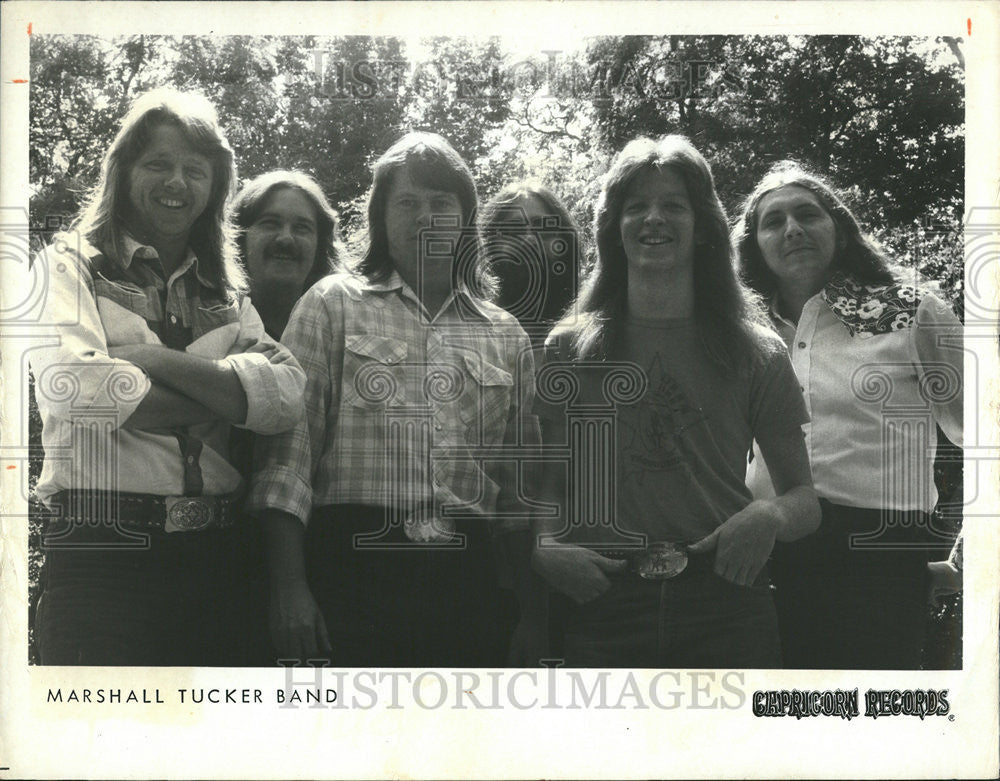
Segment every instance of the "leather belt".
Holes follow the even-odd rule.
[[[672,578],[683,572],[689,563],[686,544],[667,542],[654,542],[641,549],[633,548],[593,548],[596,552],[608,558],[628,561],[630,571],[646,579],[660,580]]]
[[[92,524],[97,520],[92,510],[96,505],[108,508],[108,521],[116,521],[123,526],[144,529],[161,529],[167,532],[185,532],[228,528],[235,525],[240,509],[239,494],[188,497],[89,490],[73,490],[56,493],[50,504],[58,508],[55,517]]]

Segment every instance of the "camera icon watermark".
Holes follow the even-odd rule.
[[[57,309],[49,298],[55,276],[72,272],[72,266],[81,261],[79,234],[63,231],[67,223],[62,215],[47,216],[41,224],[33,226],[29,220],[28,210],[21,207],[0,207],[0,261],[4,282],[0,298],[0,323],[4,330],[66,324],[79,321],[80,299],[60,301]],[[52,242],[45,251],[41,251],[41,244],[51,237]]]
[[[529,335],[544,337],[552,327],[554,302],[560,311],[567,302],[575,301],[578,293],[578,269],[582,251],[577,232],[570,226],[563,224],[559,215],[549,215],[531,219],[521,205],[515,203],[499,207],[496,218],[483,235],[483,248],[491,268],[502,280],[499,304],[514,316]]]

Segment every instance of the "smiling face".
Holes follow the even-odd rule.
[[[761,199],[757,209],[756,240],[765,263],[778,278],[779,285],[786,284],[804,285],[814,292],[822,288],[831,275],[837,244],[837,232],[836,225],[817,197],[806,188],[790,185],[771,191]]]
[[[419,232],[430,226],[432,216],[457,216],[460,224],[464,224],[464,217],[458,195],[452,192],[432,189],[415,184],[405,168],[395,174],[386,196],[385,219],[389,253],[394,266],[406,282],[415,290],[418,275],[423,274],[422,285],[438,289],[451,288],[453,259],[435,254],[421,262],[420,253],[421,246]]]
[[[132,227],[139,234],[138,238],[155,246],[161,243],[186,243],[195,222],[205,210],[212,192],[213,170],[210,158],[192,149],[178,127],[170,124],[160,124],[152,131],[150,143],[129,170],[129,203]]]
[[[266,293],[269,287],[277,285],[301,293],[306,278],[315,262],[318,243],[316,211],[310,199],[299,189],[283,188],[271,191],[259,213],[246,231],[245,244],[247,269],[254,289]]]
[[[658,269],[690,272],[693,266],[695,216],[683,178],[670,168],[651,168],[639,173],[630,186],[624,199],[619,224],[621,240],[628,262],[629,272]]]

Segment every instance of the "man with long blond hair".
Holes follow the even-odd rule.
[[[58,324],[31,354],[46,454],[37,494],[51,511],[43,541],[46,553],[35,631],[42,664],[125,665],[235,665],[232,615],[241,590],[231,569],[242,477],[229,458],[229,433],[233,425],[270,434],[291,427],[302,413],[303,372],[291,355],[268,337],[245,293],[245,279],[234,253],[224,209],[236,175],[233,157],[210,103],[199,95],[164,89],[137,98],[104,159],[101,181],[72,231],[61,236],[35,261],[49,268],[44,322]]]

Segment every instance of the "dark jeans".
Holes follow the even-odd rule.
[[[910,512],[895,515],[887,525],[880,510],[851,508],[822,501],[823,518],[820,530],[802,540],[775,546],[772,569],[786,667],[801,669],[917,669],[920,665],[926,625],[927,564],[931,537],[926,513]],[[883,530],[873,541],[889,548],[862,547],[852,535],[866,534]]]
[[[242,643],[243,664],[252,667],[268,667],[276,665],[279,654],[272,642],[269,624],[270,590],[264,535],[259,520],[249,517],[241,519],[245,541],[239,565],[239,578],[245,590],[245,600],[246,610]]]
[[[612,588],[590,603],[568,606],[564,644],[565,663],[570,667],[689,668],[779,668],[781,660],[775,611],[766,577],[750,588],[738,586],[713,573],[711,557],[691,557],[686,569],[674,578],[663,580],[646,580],[632,573],[611,576]]]
[[[240,664],[245,596],[234,575],[239,554],[238,533],[233,529],[170,533],[148,530],[149,544],[145,549],[113,547],[123,539],[107,527],[76,527],[71,536],[59,539],[60,544],[71,543],[82,547],[47,549],[42,576],[43,590],[36,614],[35,633],[42,665],[153,666],[229,666]],[[50,522],[44,540],[57,536],[63,520]]]
[[[467,535],[464,547],[456,549],[428,549],[409,542],[398,528],[381,542],[394,542],[396,547],[387,551],[355,545],[354,535],[381,530],[385,517],[384,508],[355,505],[318,507],[309,523],[306,541],[307,571],[311,590],[321,608],[333,648],[330,660],[339,667],[464,667],[503,666],[498,636],[502,631],[500,596],[486,522],[459,524],[458,531]]]

